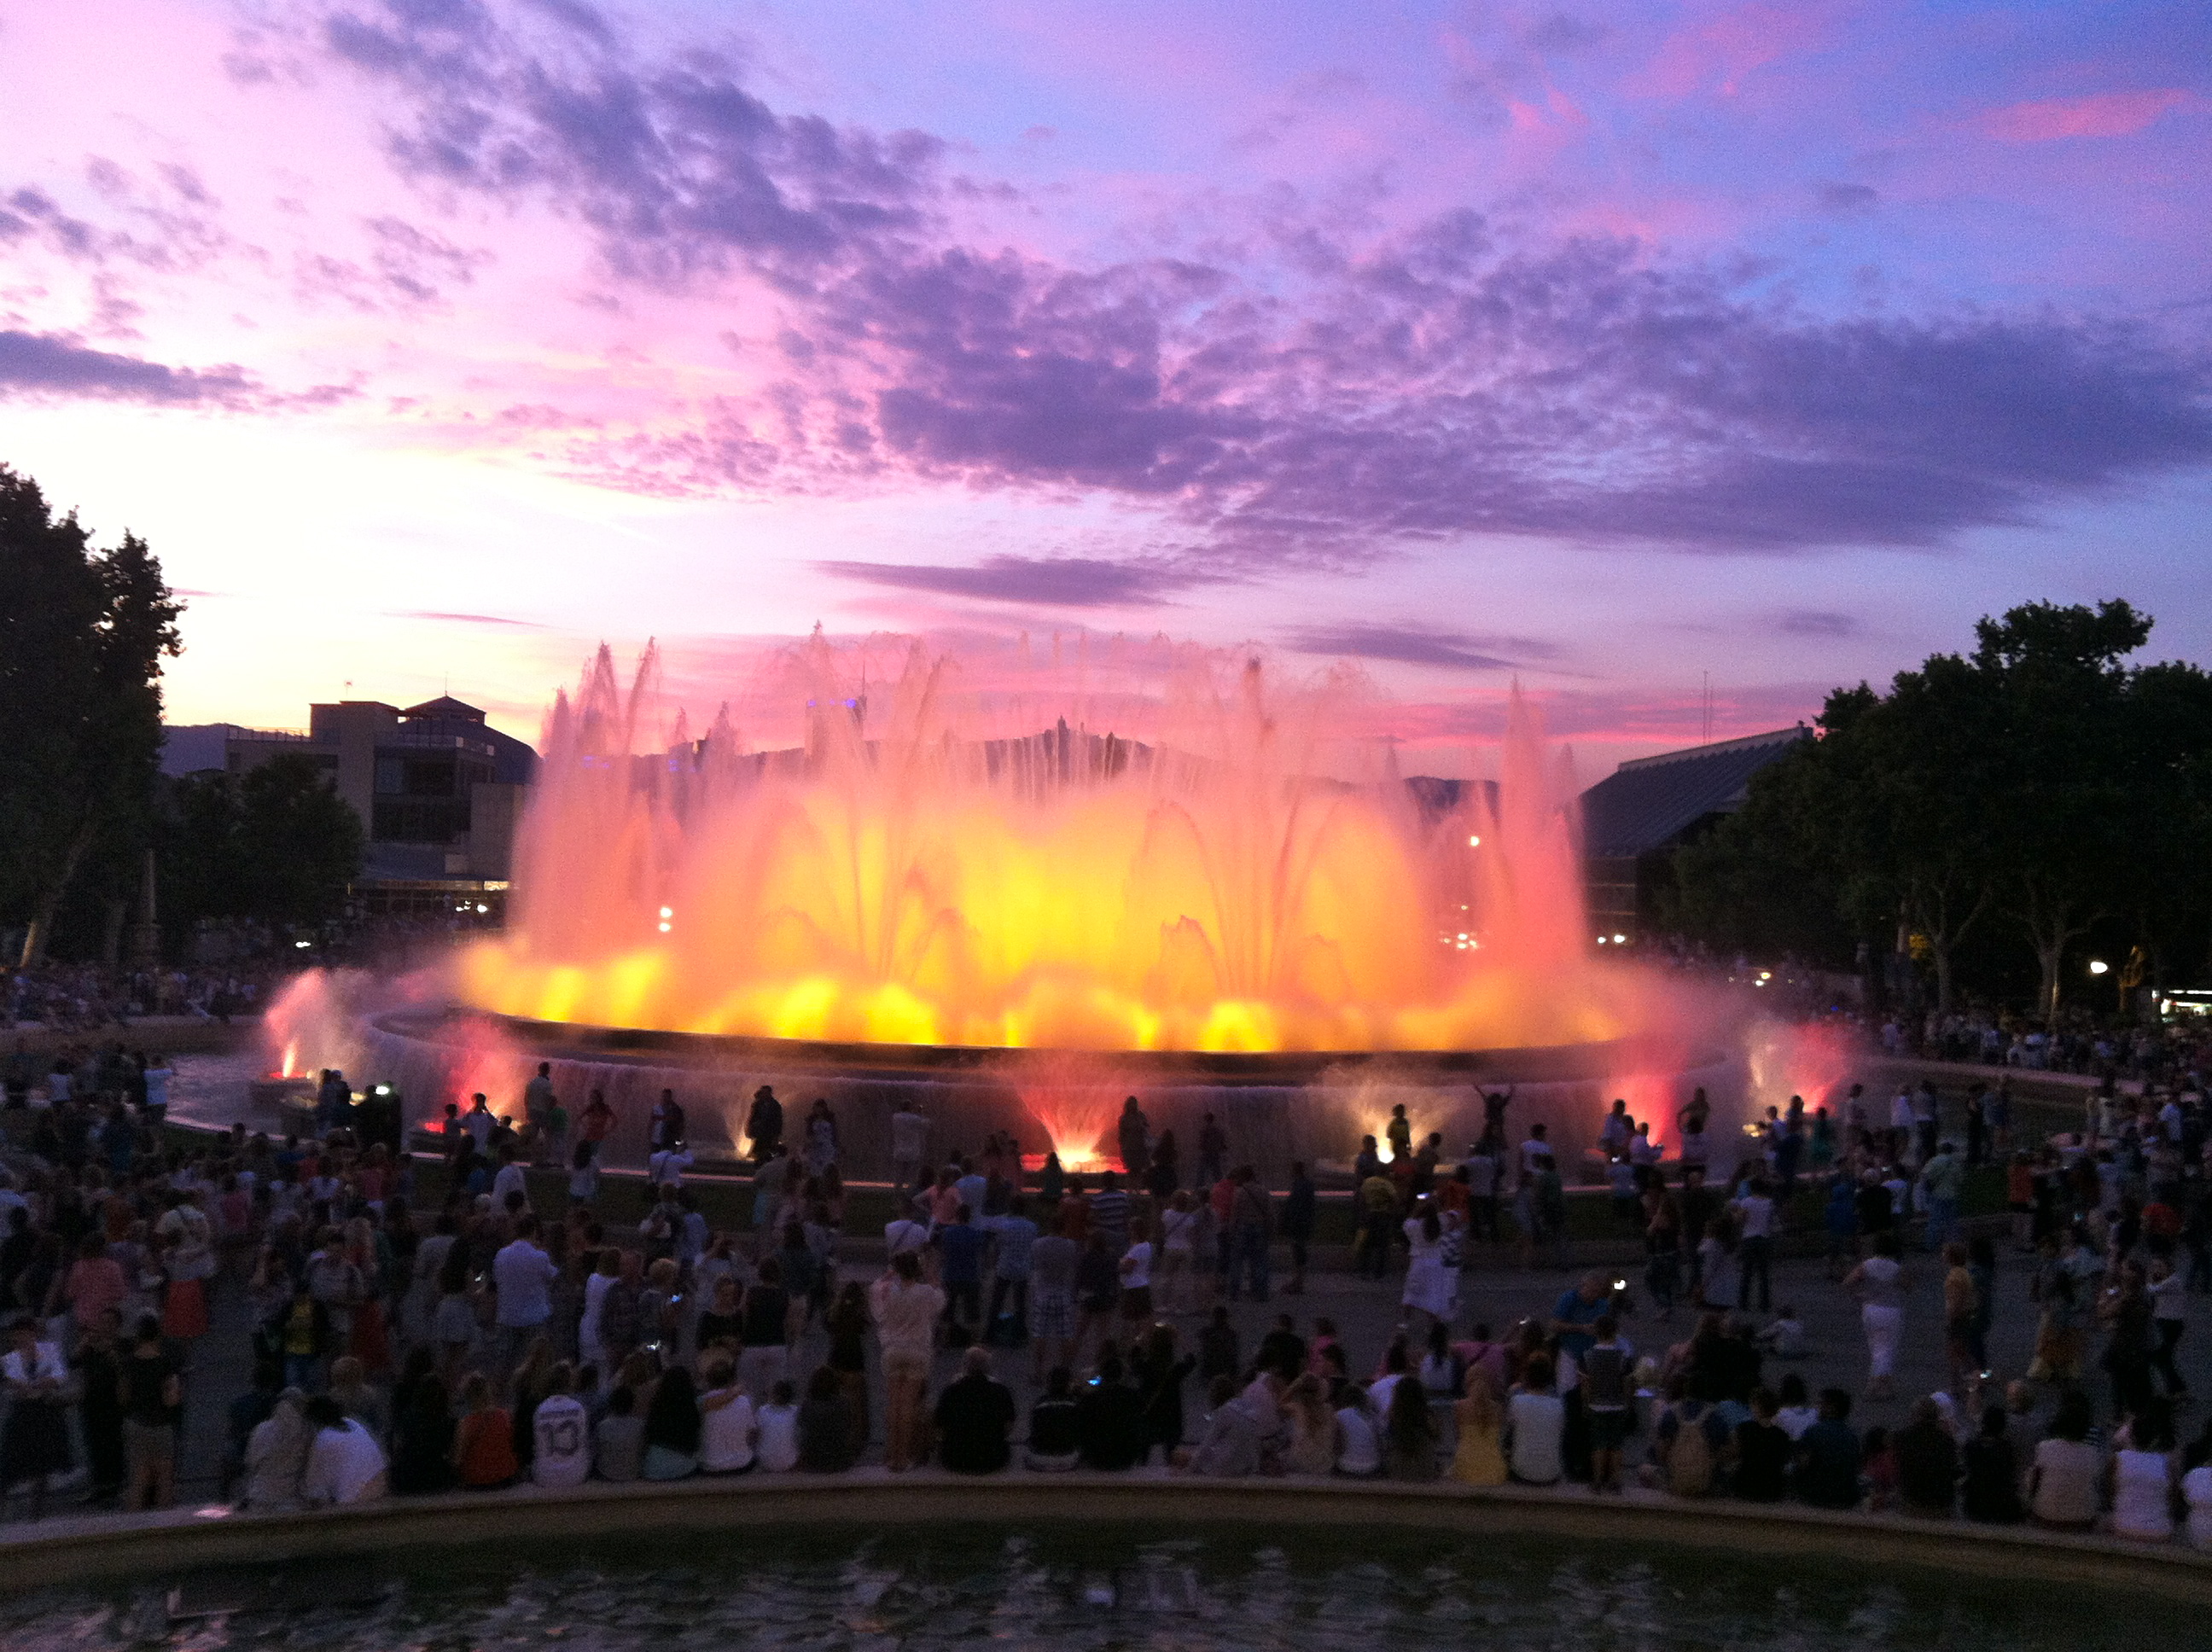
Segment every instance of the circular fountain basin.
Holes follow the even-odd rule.
[[[1115,1123],[1126,1096],[1136,1096],[1154,1134],[1175,1132],[1186,1178],[1195,1166],[1199,1131],[1210,1113],[1229,1137],[1231,1158],[1280,1179],[1294,1160],[1325,1166],[1347,1163],[1402,1103],[1419,1140],[1436,1131],[1455,1157],[1482,1130],[1484,1091],[1511,1090],[1506,1127],[1517,1142],[1540,1121],[1571,1179],[1612,1092],[1633,1079],[1642,1097],[1705,1087],[1723,1116],[1743,1092],[1741,1062],[1732,1050],[1711,1049],[1685,1061],[1679,1045],[1636,1039],[1474,1051],[1109,1052],[812,1042],[550,1023],[449,1009],[400,1011],[372,1019],[366,1036],[373,1077],[402,1090],[410,1123],[435,1121],[446,1102],[483,1090],[495,1112],[519,1112],[521,1086],[543,1061],[572,1115],[598,1090],[617,1116],[606,1151],[614,1163],[641,1162],[650,1109],[664,1089],[683,1102],[694,1151],[705,1157],[739,1153],[750,1099],[761,1084],[772,1085],[785,1107],[787,1144],[799,1145],[803,1116],[817,1098],[828,1100],[839,1123],[841,1161],[864,1178],[889,1170],[890,1114],[906,1107],[930,1116],[932,1155],[977,1148],[991,1132],[1009,1133],[1032,1155],[1054,1146],[1069,1168],[1117,1167]]]

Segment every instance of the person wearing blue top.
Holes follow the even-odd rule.
[[[1559,1336],[1560,1351],[1579,1363],[1596,1339],[1592,1328],[1599,1318],[1613,1312],[1610,1284],[1604,1273],[1594,1272],[1586,1274],[1576,1287],[1561,1295],[1553,1311],[1553,1332]]]
[[[1849,1175],[1838,1175],[1832,1183],[1825,1211],[1825,1226],[1827,1237],[1827,1256],[1831,1278],[1839,1275],[1844,1260],[1854,1251],[1858,1229],[1857,1190]]]
[[[940,1229],[932,1242],[939,1250],[941,1258],[940,1284],[945,1295],[945,1320],[948,1326],[958,1325],[972,1332],[983,1308],[981,1295],[981,1264],[990,1236],[972,1224],[970,1207],[963,1203],[951,1223]]]

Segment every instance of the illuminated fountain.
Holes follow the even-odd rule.
[[[539,778],[520,832],[509,931],[464,953],[451,983],[463,1009],[380,1016],[364,1036],[374,1076],[399,1082],[419,1114],[471,1084],[509,1108],[535,1061],[546,1059],[572,1111],[597,1087],[617,1112],[617,1157],[641,1152],[644,1114],[663,1086],[685,1097],[695,1138],[731,1133],[755,1084],[776,1083],[792,1124],[817,1094],[837,1105],[848,1157],[865,1168],[885,1161],[893,1102],[919,1100],[939,1122],[937,1144],[975,1145],[993,1127],[1087,1158],[1109,1152],[1121,1096],[1138,1094],[1156,1129],[1175,1128],[1188,1166],[1203,1113],[1220,1117],[1237,1157],[1279,1172],[1289,1157],[1343,1161],[1398,1100],[1457,1151],[1480,1126],[1481,1087],[1518,1084],[1515,1125],[1545,1116],[1564,1149],[1586,1139],[1608,1088],[1634,1080],[1665,1134],[1688,1082],[1731,1094],[1730,1064],[1713,1064],[1711,1018],[1662,981],[1589,955],[1568,768],[1516,695],[1499,781],[1421,808],[1379,740],[1355,738],[1375,709],[1344,676],[1280,684],[1253,660],[1178,652],[1152,683],[1105,689],[1060,676],[1049,695],[1006,693],[917,648],[873,691],[820,639],[786,657],[777,687],[805,715],[803,744],[766,754],[745,750],[726,711],[702,740],[661,723],[653,659],[625,687],[605,652],[550,718]]]

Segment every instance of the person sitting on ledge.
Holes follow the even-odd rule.
[[[307,1401],[306,1419],[315,1430],[300,1484],[300,1499],[310,1507],[344,1506],[380,1499],[387,1494],[386,1460],[381,1448],[358,1420],[347,1417],[334,1400],[320,1394]]]
[[[1079,1407],[1073,1394],[1072,1375],[1065,1365],[1055,1365],[1047,1376],[1044,1394],[1033,1403],[1023,1458],[1024,1467],[1042,1472],[1062,1472],[1075,1468],[1080,1461]]]
[[[965,1351],[963,1376],[942,1390],[934,1412],[942,1466],[956,1473],[976,1474],[995,1473],[1005,1468],[1011,1460],[1010,1435],[1018,1417],[1011,1392],[992,1376],[989,1350],[976,1345]]]
[[[838,1473],[851,1468],[857,1456],[856,1423],[839,1372],[826,1364],[817,1369],[808,1382],[807,1395],[798,1413],[799,1469],[809,1473]]]

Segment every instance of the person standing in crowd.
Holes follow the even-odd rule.
[[[0,1385],[9,1403],[4,1424],[0,1424],[0,1501],[26,1481],[30,1485],[30,1514],[33,1520],[41,1516],[51,1479],[69,1471],[70,1460],[65,1400],[69,1374],[58,1345],[39,1339],[37,1321],[21,1314],[10,1325],[9,1351],[0,1357]]]
[[[892,1258],[890,1268],[870,1289],[870,1306],[878,1333],[886,1396],[886,1467],[898,1473],[927,1461],[928,1418],[926,1396],[938,1324],[945,1309],[945,1293],[922,1279],[919,1260],[908,1251]]]
[[[1231,1223],[1234,1236],[1234,1257],[1228,1295],[1232,1301],[1238,1299],[1240,1288],[1249,1289],[1253,1301],[1264,1303],[1269,1299],[1270,1266],[1269,1249],[1273,1225],[1272,1201],[1254,1166],[1243,1165],[1236,1172],[1231,1205]]]
[[[1081,1248],[1063,1228],[1041,1236],[1032,1246],[1030,1294],[1031,1382],[1036,1382],[1054,1364],[1073,1364],[1077,1327],[1076,1288],[1082,1260]]]
[[[551,1316],[550,1291],[561,1271],[538,1243],[539,1230],[536,1217],[526,1213],[514,1224],[514,1238],[495,1254],[491,1269],[495,1296],[495,1321],[500,1339],[495,1359],[500,1374],[511,1370],[530,1343],[542,1334]]]
[[[163,1344],[159,1321],[151,1314],[141,1316],[122,1368],[126,1466],[125,1509],[135,1510],[167,1508],[173,1502],[178,1430],[182,1415],[183,1386],[179,1368]]]
[[[894,1193],[917,1187],[927,1151],[929,1121],[915,1102],[902,1100],[890,1117],[891,1184]]]
[[[761,1168],[781,1155],[784,1125],[783,1110],[772,1086],[763,1084],[755,1090],[745,1121],[744,1134],[751,1144],[750,1157],[758,1177]]]
[[[1771,1264],[1776,1207],[1769,1184],[1763,1176],[1753,1175],[1735,1203],[1735,1221],[1737,1226],[1737,1261],[1741,1271],[1735,1304],[1741,1311],[1752,1311],[1755,1284],[1758,1313],[1770,1313],[1771,1309]]]
[[[1290,1250],[1292,1276],[1285,1287],[1285,1295],[1300,1295],[1304,1292],[1310,1246],[1318,1219],[1318,1191],[1304,1160],[1293,1162],[1282,1212],[1281,1230]]]
[[[1149,1120],[1141,1109],[1137,1096],[1127,1096],[1116,1123],[1116,1141],[1122,1169],[1133,1186],[1142,1186],[1149,1173],[1152,1135]]]
[[[1911,1282],[1899,1259],[1899,1248],[1894,1234],[1884,1231],[1875,1237],[1872,1254],[1853,1269],[1842,1284],[1859,1299],[1869,1361],[1869,1393],[1875,1398],[1885,1398],[1891,1393],[1903,1325],[1903,1303]]]

